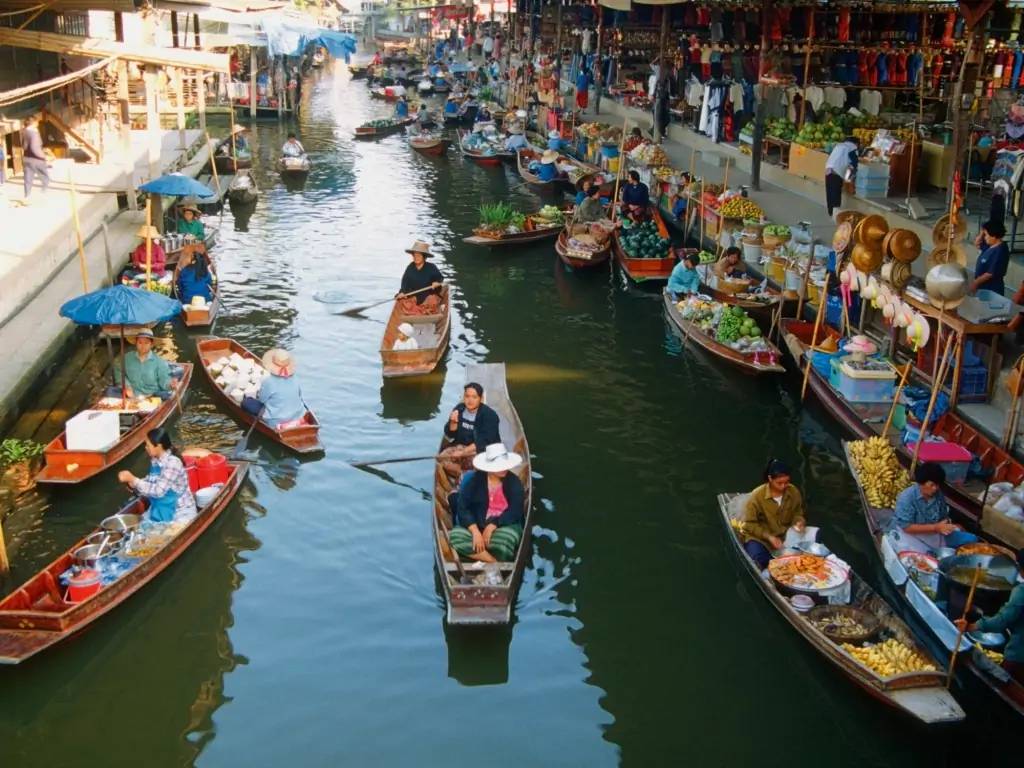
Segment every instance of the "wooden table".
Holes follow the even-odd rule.
[[[770,157],[770,150],[776,149],[779,155],[777,164],[784,168],[788,166],[789,162],[790,148],[790,142],[785,140],[774,137],[765,136],[763,139],[763,159],[767,162],[771,162]]]

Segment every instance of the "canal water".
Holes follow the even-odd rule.
[[[216,256],[226,302],[215,331],[260,352],[277,345],[293,349],[305,397],[322,420],[326,457],[300,462],[254,436],[261,458],[238,499],[202,539],[154,583],[76,640],[0,674],[0,765],[9,766],[97,765],[216,766],[458,765],[520,766],[783,765],[930,766],[1008,757],[1009,730],[990,701],[965,691],[971,719],[965,726],[925,730],[872,700],[820,661],[765,600],[729,550],[715,494],[752,488],[769,456],[791,461],[823,539],[877,585],[883,581],[839,450],[838,433],[818,407],[801,408],[796,376],[753,380],[711,362],[668,330],[657,294],[626,289],[617,276],[565,274],[548,244],[505,254],[463,245],[482,202],[510,199],[525,210],[540,206],[510,169],[478,169],[456,157],[424,158],[410,151],[400,136],[369,144],[351,141],[353,127],[388,110],[339,67],[308,79],[299,133],[315,164],[304,187],[287,189],[273,170],[285,129],[260,125],[252,137],[261,197],[251,214],[226,212]],[[392,464],[376,475],[354,469],[348,461],[431,454],[464,380],[463,366],[476,361],[506,361],[510,392],[528,432],[535,473],[535,535],[512,627],[505,630],[447,629],[431,551],[430,463]],[[391,296],[408,259],[403,250],[417,238],[433,242],[438,264],[454,288],[452,348],[439,372],[419,380],[382,382],[378,349],[389,307],[372,309],[364,321],[337,315],[340,308]],[[17,538],[13,582],[27,577],[118,505],[126,495],[111,471],[81,489],[27,490],[9,527]],[[242,432],[196,376],[183,415],[170,424],[179,443],[230,447]],[[194,335],[170,329],[180,359],[194,360]],[[144,470],[141,451],[126,466]]]

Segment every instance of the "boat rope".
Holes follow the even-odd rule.
[[[119,56],[112,56],[70,73],[27,86],[6,91],[0,93],[0,107],[5,106],[36,97],[65,86],[74,81],[85,77],[117,60]]]

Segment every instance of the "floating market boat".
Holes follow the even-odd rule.
[[[190,328],[197,327],[211,327],[216,318],[220,307],[219,290],[215,267],[212,258],[208,256],[208,265],[213,278],[211,286],[212,299],[208,302],[193,304],[183,304],[180,316],[185,326]],[[173,276],[172,289],[173,294],[180,300],[179,280],[181,269],[188,264],[183,260],[176,265]]]
[[[248,428],[256,421],[255,429],[269,439],[298,454],[309,454],[323,452],[324,448],[319,439],[320,424],[314,413],[306,405],[306,411],[299,424],[281,429],[271,426],[244,409],[217,380],[224,370],[217,365],[226,366],[234,355],[251,362],[258,370],[263,368],[262,360],[236,341],[226,338],[208,337],[198,340],[197,347],[201,366],[212,387],[234,418]]]
[[[563,181],[557,178],[549,181],[543,181],[536,174],[529,170],[529,164],[535,160],[539,162],[542,153],[531,148],[523,148],[518,150],[516,155],[518,171],[524,180],[534,192],[557,195],[563,191]]]
[[[369,65],[360,65],[350,64],[348,67],[351,79],[355,80],[367,78],[370,72],[371,66]]]
[[[297,157],[289,156],[282,156],[278,162],[278,169],[281,174],[297,175],[308,174],[311,168],[311,162],[306,154]]]
[[[162,242],[165,253],[165,268],[172,271],[183,257],[190,255],[197,250],[208,253],[216,244],[219,238],[219,227],[204,225],[204,236],[202,242],[173,233],[163,235]]]
[[[754,292],[747,290],[734,291],[730,290],[721,290],[712,287],[708,280],[713,277],[710,273],[712,265],[706,265],[697,268],[702,273],[701,292],[722,303],[741,307],[753,316],[762,318],[777,311],[779,302],[783,301],[782,292],[767,285],[762,292]]]
[[[610,257],[612,245],[611,237],[608,238],[604,245],[592,251],[577,246],[573,244],[567,228],[563,228],[560,232],[555,245],[556,252],[561,262],[573,270],[593,270],[601,267],[610,261]]]
[[[391,90],[391,84],[386,84],[371,89],[370,93],[370,97],[376,99],[388,102],[396,102],[400,96]]]
[[[630,236],[618,228],[612,235],[612,251],[617,262],[628,278],[638,283],[653,281],[667,281],[676,263],[676,258],[669,244],[664,242],[669,236],[663,221],[655,209],[652,209],[652,220],[657,231],[656,237],[660,239],[659,248],[667,248],[667,255],[661,258],[641,257],[631,257],[626,252],[626,240]]]
[[[947,615],[947,601],[941,598],[941,581],[937,572],[938,562],[934,557],[922,558],[915,552],[897,552],[891,540],[885,536],[885,526],[892,516],[893,509],[874,507],[868,500],[863,480],[852,457],[849,443],[844,441],[843,448],[849,468],[855,482],[867,526],[886,574],[901,599],[904,612],[911,611],[927,628],[931,646],[944,658],[949,658],[957,643],[958,630]],[[966,667],[987,687],[1019,715],[1024,716],[1024,686],[1015,680],[968,637],[961,638],[957,668]]]
[[[815,608],[806,614],[798,611],[783,590],[791,593],[798,591],[786,587],[773,576],[762,574],[756,563],[747,555],[735,526],[732,512],[738,508],[742,494],[720,494],[718,498],[721,516],[734,551],[753,581],[786,621],[809,642],[820,657],[874,698],[926,724],[957,722],[965,719],[966,715],[951,693],[945,688],[945,675],[939,662],[918,642],[910,628],[894,612],[889,604],[852,570],[848,571],[850,598],[845,614],[864,617],[864,621],[877,628],[870,638],[891,640],[914,654],[918,669],[912,671],[884,674],[862,661],[848,648],[855,643],[833,639],[821,625],[825,623],[821,618],[816,619]],[[802,594],[813,593],[811,599],[821,607],[823,600],[816,590],[805,590]]]
[[[451,144],[451,140],[438,136],[414,136],[409,139],[409,144],[413,149],[421,154],[431,156],[441,156],[445,154]]]
[[[450,625],[484,625],[509,624],[524,568],[531,551],[532,505],[532,481],[530,453],[524,429],[508,393],[504,363],[470,364],[466,369],[466,381],[480,383],[484,390],[484,400],[500,417],[500,434],[503,444],[523,458],[523,463],[514,471],[521,481],[524,489],[524,511],[523,532],[514,561],[497,563],[498,578],[492,583],[489,572],[495,566],[478,562],[461,563],[460,556],[450,547],[449,534],[453,524],[448,497],[456,490],[441,463],[435,463],[433,508],[434,550],[437,567],[447,603],[447,620]],[[443,439],[441,449],[447,447]]]
[[[765,349],[747,350],[740,350],[717,340],[713,334],[704,330],[696,323],[684,317],[677,306],[669,291],[665,288],[663,295],[665,310],[670,321],[683,336],[692,340],[711,354],[751,374],[784,373],[786,369],[778,362],[781,358],[781,352],[768,339],[760,338]]]
[[[255,179],[249,171],[241,171],[231,180],[226,194],[229,200],[233,203],[239,205],[250,205],[256,202],[258,198],[259,192]]]
[[[440,312],[432,315],[407,315],[402,312],[399,301],[395,301],[381,343],[380,352],[384,378],[415,376],[429,373],[436,368],[448,347],[450,336],[450,294],[448,286],[442,286],[440,298]],[[403,323],[409,323],[414,327],[418,348],[411,350],[393,350],[397,338],[398,326]]]
[[[467,142],[472,135],[471,131],[457,131],[461,155],[480,166],[491,167],[499,166],[506,160],[510,160],[514,157],[514,153],[498,149],[492,149],[484,150],[468,146]]]
[[[416,121],[412,116],[400,119],[390,119],[374,120],[357,127],[354,132],[354,138],[359,139],[371,139],[378,138],[402,131],[409,125]]]
[[[953,411],[948,411],[932,423],[930,435],[960,446],[978,458],[984,470],[992,471],[987,483],[1006,481],[1018,486],[1024,480],[1024,465]],[[880,433],[886,421],[892,401],[855,403],[847,400],[813,364],[808,375],[808,388],[852,437],[865,438]],[[945,482],[942,490],[958,522],[976,532],[979,527],[982,515],[982,501],[985,495],[986,481],[969,479],[962,483]],[[798,360],[805,366],[804,351],[809,343],[814,324],[786,320],[781,323],[791,351],[799,352]],[[896,433],[896,452],[902,465],[909,467],[913,460],[913,446],[904,445]],[[912,377],[908,382],[908,386],[915,382]]]
[[[79,541],[0,602],[0,664],[17,664],[81,632],[131,597],[171,565],[214,523],[235,496],[248,470],[248,463],[227,460],[224,483],[209,502],[200,508],[197,515],[187,523],[149,524],[149,530],[135,529],[125,537],[125,527],[132,528],[146,512],[149,501],[136,497],[118,511],[116,518],[108,518],[108,528],[98,527],[93,533]],[[84,561],[90,561],[64,586],[65,577]],[[98,560],[102,565],[92,566],[92,560]]]
[[[553,210],[550,217],[545,217],[545,208],[540,213],[527,216],[522,231],[513,232],[503,231],[497,232],[489,230],[482,226],[474,229],[474,234],[463,238],[463,242],[473,245],[493,248],[527,244],[555,238],[563,228],[565,211]]]
[[[43,453],[44,465],[35,478],[36,483],[76,484],[86,480],[116,465],[144,443],[147,432],[163,425],[176,409],[180,409],[182,399],[188,388],[193,370],[192,363],[175,364],[181,375],[172,376],[173,390],[169,398],[149,411],[122,409],[123,398],[100,397],[89,411],[117,412],[121,423],[120,435],[114,443],[99,449],[68,449],[67,444],[67,432],[63,431],[46,446]]]

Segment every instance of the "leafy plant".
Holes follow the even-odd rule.
[[[22,440],[14,438],[8,438],[0,442],[0,466],[7,466],[29,460],[41,454],[45,446],[41,443],[30,440]]]
[[[509,225],[519,230],[522,230],[526,221],[526,216],[520,212],[514,212],[509,222]]]
[[[512,206],[504,202],[492,204],[482,204],[479,209],[480,217],[480,227],[491,230],[504,230],[511,223],[516,212]]]

